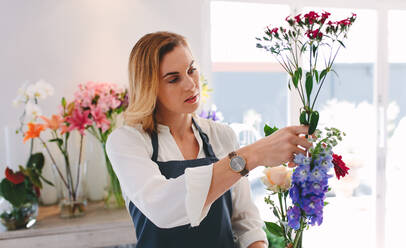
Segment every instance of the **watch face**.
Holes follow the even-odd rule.
[[[231,167],[234,171],[239,172],[243,170],[245,168],[246,164],[245,160],[241,157],[240,156],[236,156],[231,159],[230,164]]]

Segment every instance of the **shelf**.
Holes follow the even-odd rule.
[[[85,216],[69,219],[63,219],[59,217],[59,211],[58,206],[44,206],[40,207],[37,222],[33,228],[6,232],[4,229],[0,231],[0,247],[11,247],[15,248],[24,247],[56,247],[60,248],[69,247],[102,247],[136,243],[136,237],[132,221],[126,209],[105,209],[102,202],[88,203]]]

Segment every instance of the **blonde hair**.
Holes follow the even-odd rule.
[[[126,125],[134,126],[136,124],[142,124],[144,131],[150,134],[157,131],[157,125],[154,117],[158,91],[158,87],[160,79],[160,63],[164,56],[176,47],[181,45],[189,47],[185,37],[171,32],[156,32],[144,35],[141,39],[137,41],[130,54],[128,67],[129,73],[129,105],[124,115]]]

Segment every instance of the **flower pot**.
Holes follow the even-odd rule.
[[[28,228],[32,227],[36,223],[36,219],[38,214],[38,202],[28,202],[19,207],[15,207],[10,204],[10,208],[0,213],[0,222],[8,231],[13,230]],[[6,201],[7,200],[1,199],[0,200]]]

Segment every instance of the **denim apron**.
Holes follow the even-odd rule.
[[[232,206],[231,192],[228,190],[212,204],[207,216],[203,219],[199,226],[193,227],[189,224],[172,228],[160,228],[155,225],[131,202],[129,204],[129,211],[134,223],[137,239],[136,248],[235,248],[231,224]],[[208,165],[218,161],[209,142],[208,137],[192,118],[193,123],[197,129],[203,142],[203,146],[206,157],[192,160],[184,160],[178,161],[176,160],[164,162],[157,161],[158,155],[158,136],[155,132],[151,137],[153,151],[152,160],[157,163],[161,172],[167,179],[172,178],[176,178],[184,174],[186,168],[202,166]]]

